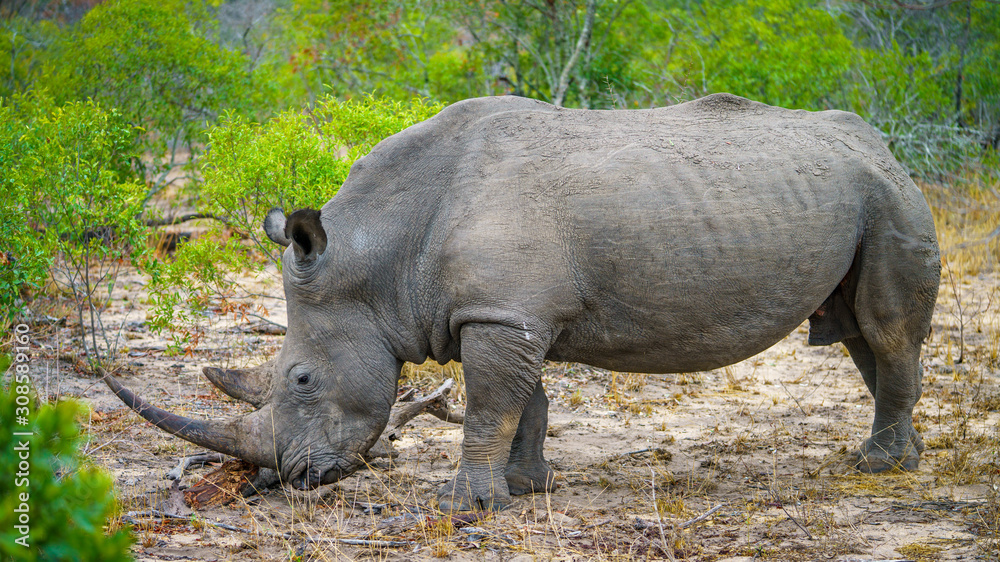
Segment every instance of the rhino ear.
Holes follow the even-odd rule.
[[[301,209],[291,214],[288,218],[284,230],[284,234],[292,243],[297,259],[308,261],[313,260],[325,251],[327,244],[327,236],[320,219],[320,211],[311,209]]]
[[[264,230],[268,237],[274,242],[286,247],[290,244],[290,240],[285,236],[286,218],[282,209],[278,208],[273,208],[268,213],[264,221]]]

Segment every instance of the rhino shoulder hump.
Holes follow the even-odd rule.
[[[482,119],[505,113],[513,112],[518,113],[546,111],[544,112],[560,110],[552,105],[538,100],[511,95],[473,98],[460,101],[448,106],[437,115],[425,122],[436,130],[452,131],[457,132],[470,127],[475,128]]]
[[[774,107],[729,93],[716,93],[674,106],[676,110],[704,114],[723,116],[748,113],[759,113],[769,110],[774,110]]]

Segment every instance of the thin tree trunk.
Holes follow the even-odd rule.
[[[584,25],[574,51],[571,57],[564,67],[560,76],[557,89],[555,93],[553,103],[558,107],[562,107],[569,84],[569,80],[570,74],[573,68],[577,63],[583,50],[589,43],[595,17],[596,7],[596,0],[587,0],[587,10]]]
[[[967,16],[961,41],[960,56],[957,75],[957,81],[955,93],[955,109],[957,126],[964,129],[965,125],[962,115],[962,104],[964,71],[964,61],[969,41],[969,35],[971,28],[971,9],[972,1],[966,3],[967,11]]]

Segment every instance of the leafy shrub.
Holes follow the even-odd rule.
[[[23,182],[16,178],[16,168],[8,168],[0,177],[0,190],[4,195],[5,200],[0,206],[0,330],[6,331],[7,325],[22,312],[23,306],[21,299],[22,291],[40,287],[46,278],[49,264],[49,255],[27,217],[29,195]],[[18,162],[25,150],[25,127],[11,106],[0,98],[0,162],[9,163]]]
[[[318,208],[332,198],[346,178],[351,165],[381,140],[437,113],[442,107],[415,99],[409,102],[391,101],[369,96],[343,102],[329,96],[321,99],[309,113],[286,111],[262,124],[251,122],[237,115],[229,115],[208,132],[212,147],[202,162],[204,210],[224,219],[236,235],[248,237],[256,243],[258,249],[277,263],[281,257],[269,241],[263,245],[262,219],[271,208],[282,207],[289,211],[303,207]]]
[[[283,38],[269,58],[273,69],[272,78],[279,84],[285,98],[297,105],[298,100],[317,100],[324,91],[340,97],[356,96],[361,92],[374,92],[393,99],[406,100],[416,95],[442,100],[454,101],[478,95],[481,82],[469,66],[463,62],[468,49],[455,46],[456,29],[453,7],[456,3],[439,0],[296,0],[282,4],[276,11],[271,32]]]
[[[45,66],[46,56],[46,47],[58,36],[58,27],[51,21],[35,21],[18,13],[18,9],[7,5],[0,5],[0,68],[5,69],[0,75],[0,97],[9,97],[28,88],[36,79]],[[18,7],[23,11],[33,11],[36,6],[22,4]]]
[[[108,535],[101,529],[117,509],[111,476],[89,463],[80,451],[81,439],[77,419],[85,410],[76,403],[68,401],[43,405],[35,411],[28,426],[17,426],[12,417],[19,406],[18,397],[27,395],[34,411],[35,396],[29,394],[25,381],[13,378],[9,388],[0,388],[0,406],[4,427],[32,433],[30,437],[16,436],[10,431],[0,432],[0,472],[6,476],[0,480],[0,559],[23,562],[92,560],[123,561],[131,559],[129,548],[132,541],[129,531],[121,530]],[[27,547],[14,541],[23,536],[15,526],[21,525],[22,503],[27,503],[28,526]],[[26,441],[30,465],[26,476],[17,476],[21,469],[19,456]],[[28,494],[27,502],[22,502],[22,494]]]
[[[749,0],[744,2],[732,1],[704,4],[703,10],[677,11],[670,16],[678,21],[676,48],[669,69],[679,85],[695,97],[715,92],[728,92],[773,105],[806,109],[827,109],[841,106],[846,100],[836,98],[846,74],[859,59],[859,55],[832,15],[803,0]]]
[[[0,130],[0,150],[8,157],[3,182],[10,199],[1,211],[10,218],[4,221],[4,260],[9,262],[0,279],[0,301],[14,304],[25,289],[38,286],[46,277],[75,301],[85,351],[89,346],[88,359],[95,365],[107,357],[113,346],[106,338],[100,319],[120,268],[128,261],[136,263],[144,257],[146,230],[140,219],[146,187],[136,179],[133,166],[137,153],[137,132],[117,110],[106,111],[94,102],[72,102],[57,106],[41,92],[15,97],[0,108],[4,120]]]
[[[648,12],[650,3],[583,0],[541,3],[488,0],[474,3],[453,3],[454,19],[458,19],[474,39],[469,49],[471,62],[483,61],[477,65],[483,69],[475,77],[486,84],[479,89],[491,93],[507,93],[538,98],[554,104],[587,108],[610,108],[620,103],[619,92],[627,95],[640,87],[638,80],[640,74],[632,62],[636,60],[643,45],[654,38]],[[591,22],[589,39],[581,42],[587,22]]]
[[[935,62],[928,52],[906,52],[895,42],[883,50],[864,50],[861,62],[858,66],[851,109],[863,117],[881,132],[885,141],[898,159],[909,167],[912,173],[931,175],[948,170],[953,171],[964,163],[974,160],[980,149],[977,136],[971,131],[962,131],[952,117],[953,95],[950,89],[949,69],[945,61]]]
[[[241,53],[224,48],[211,39],[217,30],[217,23],[207,4],[180,0],[114,0],[94,6],[53,48],[49,85],[59,101],[94,99],[104,107],[115,108],[131,123],[142,127],[144,147],[154,158],[138,165],[150,167],[144,171],[154,192],[167,184],[166,174],[179,165],[191,166],[203,143],[205,130],[226,110],[247,111],[253,106],[262,106],[270,91],[267,82],[255,81],[248,60]]]

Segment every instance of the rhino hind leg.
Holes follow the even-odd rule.
[[[855,465],[861,472],[874,473],[895,469],[910,471],[917,469],[920,455],[924,448],[923,440],[912,424],[912,411],[921,394],[919,348],[907,353],[880,356],[875,353],[875,373],[871,378],[875,380],[875,416],[872,428],[872,435],[865,441],[857,452]]]
[[[873,397],[877,395],[877,364],[875,356],[867,342],[859,336],[843,340],[843,344],[847,349],[851,358],[860,372],[870,392]]]
[[[861,335],[843,340],[874,398],[875,410],[871,436],[862,444],[857,454],[855,466],[863,472],[875,473],[893,469],[916,470],[924,443],[912,423],[913,410],[922,393],[920,351],[924,340],[928,334],[940,276],[940,262],[931,225],[926,236],[912,234],[917,227],[911,224],[904,230],[905,222],[901,219],[894,224],[890,220],[881,232],[877,228],[865,234],[867,242],[860,255],[860,267],[856,285],[846,289]]]
[[[558,486],[555,482],[555,474],[544,459],[543,446],[547,430],[548,401],[540,379],[536,384],[534,391],[523,411],[511,447],[511,452],[505,471],[505,477],[511,495],[522,495],[555,490]]]
[[[918,467],[920,454],[924,448],[922,439],[911,423],[907,423],[890,419],[880,419],[880,411],[885,410],[876,406],[876,419],[873,425],[873,433],[855,453],[854,466],[862,472],[876,473],[894,469],[914,470]],[[863,337],[844,339],[844,343],[873,397],[879,397],[878,387],[879,360]],[[888,370],[890,359],[883,360],[883,367]],[[908,364],[913,362],[905,360],[897,363]],[[920,398],[918,389],[916,398]],[[916,368],[920,370],[919,361]]]

